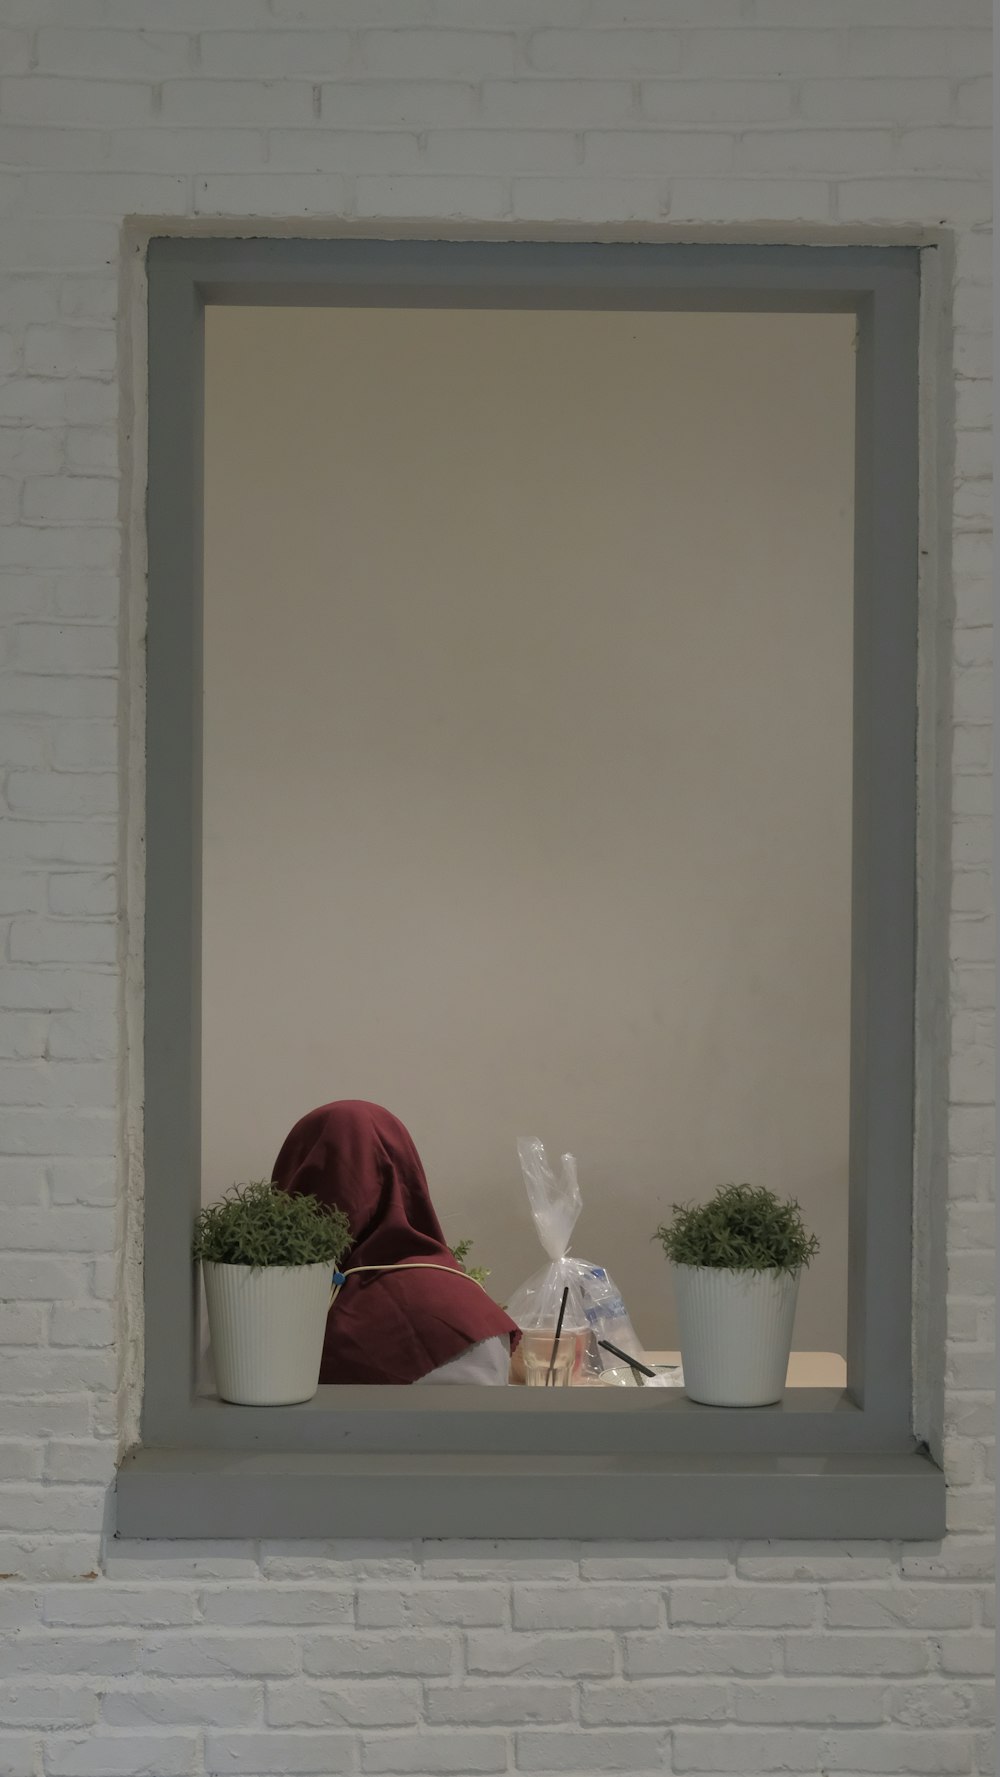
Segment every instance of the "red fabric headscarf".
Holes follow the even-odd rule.
[[[313,1195],[326,1204],[343,1209],[350,1222],[354,1242],[343,1268],[370,1265],[397,1266],[420,1261],[446,1266],[453,1276],[437,1270],[371,1272],[349,1277],[328,1317],[320,1382],[410,1384],[479,1343],[495,1336],[518,1337],[518,1328],[477,1283],[465,1277],[448,1248],[430,1198],[424,1170],[412,1140],[402,1123],[382,1107],[362,1101],[343,1101],[318,1108],[299,1120],[286,1139],[273,1168],[273,1181],[280,1189]]]

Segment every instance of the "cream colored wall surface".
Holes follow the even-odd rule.
[[[647,1345],[674,1342],[664,1262],[649,1236],[672,1202],[744,1177],[798,1196],[823,1248],[801,1292],[795,1345],[843,1350],[846,1305],[853,389],[853,321],[844,316],[209,309],[207,317],[203,1067],[204,1196],[269,1170],[287,1128],[313,1104],[354,1095],[387,1103],[413,1130],[448,1237],[471,1237],[500,1297],[541,1264],[514,1147],[523,1132],[577,1154],[585,1203],[573,1250],[612,1269]]]

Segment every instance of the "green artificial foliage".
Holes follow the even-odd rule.
[[[449,1249],[463,1271],[481,1285],[484,1286],[490,1274],[489,1269],[481,1266],[468,1266],[465,1261],[474,1243],[469,1239],[464,1239]]]
[[[659,1226],[653,1238],[659,1239],[670,1262],[680,1265],[736,1270],[757,1273],[770,1270],[787,1273],[806,1267],[820,1248],[816,1236],[807,1232],[797,1201],[780,1199],[768,1188],[732,1183],[720,1188],[705,1205],[674,1204],[672,1222]]]
[[[312,1196],[280,1191],[264,1180],[233,1186],[220,1201],[204,1207],[194,1225],[193,1256],[197,1261],[254,1267],[299,1266],[326,1263],[336,1267],[351,1244],[351,1231],[347,1216],[338,1208],[328,1208]]]

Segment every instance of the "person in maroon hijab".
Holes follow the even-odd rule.
[[[520,1335],[514,1323],[475,1281],[467,1277],[449,1250],[433,1207],[423,1167],[410,1135],[398,1119],[382,1107],[362,1101],[342,1101],[317,1108],[298,1121],[286,1139],[273,1168],[273,1182],[279,1189],[311,1195],[346,1212],[354,1241],[344,1268],[347,1277],[328,1315],[320,1379],[322,1383],[507,1383],[511,1352]]]

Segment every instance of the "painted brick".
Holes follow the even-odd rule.
[[[152,1581],[208,1580],[253,1577],[259,1574],[255,1545],[236,1541],[209,1542],[159,1541],[152,1539],[133,1543],[117,1540],[105,1553],[104,1570],[108,1580],[145,1584]]]
[[[242,0],[122,0],[9,0],[0,32],[0,203],[5,204],[0,291],[0,589],[0,765],[7,787],[0,921],[14,920],[0,973],[1,1169],[6,1254],[0,1257],[0,1493],[0,1572],[3,1657],[32,1665],[0,1679],[0,1777],[167,1777],[215,1772],[538,1770],[869,1771],[916,1777],[993,1769],[986,1676],[991,1655],[992,1319],[992,927],[988,924],[991,553],[988,532],[992,250],[984,160],[991,109],[987,0],[765,0],[633,0]],[[952,572],[955,605],[952,865],[948,1363],[944,1405],[950,1532],[941,1547],[843,1544],[371,1542],[102,1545],[107,1489],[120,1439],[117,1303],[121,1256],[118,941],[119,832],[108,787],[118,768],[119,470],[128,467],[130,408],[118,385],[121,227],[125,215],[355,218],[374,232],[520,225],[522,232],[679,229],[808,234],[818,227],[954,226],[955,418]],[[100,1671],[141,1644],[146,1670]]]
[[[576,136],[567,130],[454,130],[429,132],[426,138],[424,157],[427,169],[433,172],[483,174],[539,172],[552,173],[571,171],[579,164]]]
[[[323,121],[339,129],[410,128],[428,128],[466,123],[471,120],[476,110],[477,90],[474,84],[437,79],[428,81],[408,80],[366,80],[362,85],[334,84],[321,87],[321,114]]]
[[[66,920],[30,919],[26,917],[13,921],[9,939],[9,953],[13,962],[57,962],[92,964],[109,964],[115,961],[117,953],[117,933],[112,921],[104,924]],[[97,807],[88,807],[86,794],[81,790],[76,806],[59,812],[86,814],[103,812]],[[76,783],[79,779],[75,776],[68,781]]]
[[[562,1723],[572,1720],[574,1689],[568,1685],[535,1682],[507,1685],[501,1682],[478,1683],[466,1681],[460,1684],[427,1684],[424,1688],[424,1717],[431,1725],[486,1726],[501,1724],[518,1726],[530,1723]]]
[[[453,1539],[446,1540],[428,1539],[420,1545],[420,1570],[428,1579],[491,1580],[523,1580],[529,1561],[533,1579],[564,1580],[576,1578],[580,1571],[580,1563],[572,1545],[558,1542],[505,1540],[493,1541]]]
[[[670,200],[670,217],[679,221],[701,220],[720,223],[741,223],[749,221],[802,222],[817,215],[826,219],[831,213],[833,187],[818,180],[786,179],[706,179],[679,177],[672,182]]]
[[[857,1580],[889,1580],[897,1555],[889,1542],[745,1542],[734,1568],[745,1580],[818,1580],[822,1582],[853,1582]]]
[[[808,1587],[708,1585],[688,1586],[675,1583],[669,1590],[668,1607],[671,1626],[767,1628],[814,1626],[819,1618],[821,1599],[818,1589]]]
[[[958,177],[931,179],[921,176],[843,180],[838,184],[838,209],[841,219],[860,222],[909,223],[916,216],[933,216],[938,223],[950,226],[981,223],[988,219],[980,181]]]
[[[263,1691],[262,1686],[226,1680],[209,1683],[172,1683],[110,1691],[103,1694],[100,1719],[110,1727],[140,1729],[149,1726],[201,1726],[224,1728],[252,1726],[260,1719]]]
[[[507,214],[509,203],[507,180],[498,178],[437,176],[421,175],[409,177],[359,177],[356,182],[355,210],[359,216],[415,218],[431,217],[468,219],[474,216],[498,218]]]
[[[167,129],[116,129],[108,132],[105,152],[109,166],[137,173],[163,172],[181,174],[236,171],[247,172],[265,164],[267,139],[264,129],[228,127],[210,128],[185,127],[182,131]],[[90,312],[91,304],[104,305],[99,311],[107,316],[107,305],[111,303],[110,316],[116,312],[118,291],[91,288],[91,292],[64,286],[62,301],[63,312]],[[72,310],[66,306],[69,300],[74,306]]]
[[[97,1486],[32,1486],[10,1485],[3,1492],[3,1511],[5,1528],[12,1532],[99,1532],[104,1518],[104,1488]],[[27,1359],[19,1370],[17,1357],[5,1357],[0,1366],[0,1381],[5,1389],[14,1390],[19,1376],[33,1374],[32,1364]],[[85,1383],[89,1379],[94,1388],[110,1385],[111,1375],[106,1366],[78,1361],[73,1368]],[[42,1385],[57,1387],[60,1375],[65,1373],[39,1355],[34,1362]],[[87,1659],[82,1648],[69,1650],[82,1671],[87,1669]],[[49,1666],[46,1658],[40,1658],[29,1670],[64,1670],[59,1664]],[[5,1653],[0,1649],[0,1670],[22,1670],[20,1666],[5,1666]]]
[[[621,78],[632,79],[675,74],[680,70],[683,41],[678,33],[669,31],[609,30],[598,33],[580,31],[543,29],[536,32],[528,44],[528,58],[531,68],[542,73],[581,78]]]
[[[38,1769],[38,1749],[37,1740],[34,1736],[0,1733],[0,1772],[5,1777],[34,1777]]]
[[[273,174],[265,171],[245,174],[218,174],[195,181],[195,211],[207,215],[341,215],[347,208],[346,185],[331,174]]]
[[[584,1545],[580,1566],[581,1577],[588,1580],[653,1580],[674,1578],[705,1579],[730,1577],[731,1561],[722,1542],[693,1541],[672,1543],[652,1542],[643,1544],[641,1554],[632,1542],[595,1542]]]
[[[826,1682],[814,1684],[777,1679],[764,1684],[735,1684],[732,1690],[734,1714],[738,1721],[758,1725],[798,1724],[805,1725],[847,1724],[864,1725],[881,1723],[885,1717],[885,1686],[875,1684]]]
[[[382,1728],[415,1726],[420,1717],[421,1691],[417,1682],[402,1680],[382,1681],[367,1679],[332,1684],[318,1683],[314,1680],[285,1683],[268,1682],[265,1709],[267,1723],[273,1727],[331,1728]],[[427,1721],[449,1718],[434,1716],[429,1706],[431,1697],[441,1693],[429,1686],[425,1692]],[[447,1693],[459,1697],[468,1695],[469,1687]]]
[[[22,514],[28,520],[46,520],[54,523],[101,522],[114,520],[117,511],[118,493],[116,482],[108,478],[79,476],[67,478],[52,476],[30,477],[24,484],[21,501]]]
[[[894,1685],[886,1692],[890,1718],[906,1727],[922,1729],[959,1726],[993,1721],[993,1700],[990,1684],[954,1684],[924,1681],[913,1685]]]
[[[422,165],[420,139],[415,132],[387,129],[359,131],[314,127],[308,130],[272,130],[267,137],[268,167],[272,173],[323,173],[340,175],[394,173],[419,170]],[[461,132],[449,132],[447,140],[454,134],[468,142],[469,136]]]
[[[498,1631],[471,1632],[466,1638],[466,1667],[472,1674],[507,1676],[518,1674],[539,1678],[609,1677],[614,1672],[616,1648],[614,1638],[609,1634],[578,1633],[565,1635],[512,1634]]]
[[[260,1568],[266,1577],[273,1580],[312,1580],[342,1583],[350,1579],[384,1581],[407,1578],[416,1580],[420,1571],[416,1544],[389,1540],[292,1540],[265,1541],[260,1547]]]
[[[618,1725],[622,1726],[671,1725],[680,1722],[713,1721],[723,1719],[729,1714],[729,1694],[726,1686],[717,1683],[677,1680],[646,1682],[583,1683],[580,1693],[580,1720],[586,1726]]]
[[[319,1626],[348,1623],[354,1621],[354,1595],[352,1590],[327,1588],[270,1586],[264,1594],[258,1586],[232,1584],[223,1589],[206,1590],[201,1597],[201,1613],[206,1623],[248,1628],[258,1624]]]
[[[497,1625],[506,1622],[509,1609],[508,1592],[502,1586],[469,1585],[449,1587],[422,1586],[405,1590],[371,1585],[359,1589],[357,1603],[357,1620],[360,1627],[385,1628],[456,1625],[474,1627]]]
[[[118,639],[113,629],[102,627],[37,624],[18,625],[15,641],[17,667],[27,673],[59,674],[63,671],[109,673],[114,672],[118,657]]]
[[[6,1680],[18,1673],[30,1674],[33,1679],[52,1673],[76,1676],[121,1677],[135,1669],[138,1647],[137,1637],[117,1634],[95,1634],[92,1628],[83,1633],[53,1631],[36,1635],[25,1633],[10,1638],[4,1648],[0,1649],[0,1674]]]
[[[9,1013],[0,1016],[0,1056],[12,1059],[33,1059],[42,1057],[46,1043],[47,1021],[43,1015]],[[28,1195],[16,1197],[20,1201],[34,1201],[35,1185],[15,1185],[14,1178],[3,1168],[3,1182],[0,1186],[0,1199],[8,1202],[8,1191],[20,1189],[27,1191]]]
[[[824,1636],[800,1636],[788,1639],[785,1651],[786,1669],[790,1674],[839,1677],[906,1676],[929,1670],[930,1654],[928,1644],[917,1638],[885,1635],[856,1635],[844,1633],[832,1633]]]
[[[374,1773],[422,1773],[429,1769],[441,1774],[454,1773],[458,1777],[472,1777],[476,1773],[490,1773],[506,1771],[508,1767],[508,1745],[504,1736],[482,1732],[463,1731],[453,1728],[443,1735],[425,1731],[416,1736],[408,1733],[366,1738],[362,1748],[362,1771]]]
[[[237,1635],[199,1629],[190,1635],[178,1636],[169,1635],[149,1637],[142,1651],[141,1666],[144,1673],[164,1677],[202,1678],[246,1678],[292,1676],[301,1669],[300,1647],[292,1636],[274,1633]]]
[[[640,89],[640,112],[643,120],[656,124],[675,126],[688,123],[702,125],[719,124],[733,128],[786,119],[792,114],[793,90],[789,83],[780,80],[724,81],[677,79],[660,81],[643,80]]]
[[[743,1635],[730,1633],[714,1634],[700,1632],[688,1634],[635,1634],[626,1636],[624,1642],[624,1662],[626,1677],[679,1676],[701,1677],[709,1673],[748,1676],[763,1676],[777,1669],[780,1658],[780,1644],[777,1638],[766,1634]]]
[[[854,1628],[892,1631],[901,1626],[916,1629],[942,1629],[967,1627],[972,1621],[974,1599],[968,1591],[934,1585],[913,1585],[909,1586],[840,1586],[830,1589],[826,1609],[826,1621],[831,1628]]]
[[[211,1775],[233,1773],[240,1777],[268,1777],[269,1773],[286,1773],[293,1777],[303,1774],[315,1774],[320,1777],[356,1770],[356,1752],[354,1738],[346,1734],[266,1733],[208,1733],[205,1739],[205,1771]]]
[[[440,1634],[375,1634],[346,1633],[339,1635],[312,1635],[304,1645],[303,1667],[307,1674],[321,1677],[399,1674],[405,1676],[441,1676],[450,1673],[453,1660],[453,1645],[450,1639]]]
[[[584,137],[584,169],[602,176],[613,174],[671,177],[677,174],[699,174],[724,173],[732,168],[734,160],[734,140],[731,136],[705,130],[664,132],[651,130],[587,131]]]
[[[116,877],[109,872],[63,872],[54,876],[49,883],[49,906],[52,913],[64,915],[92,915],[113,914],[118,908],[118,887]]]
[[[134,124],[148,120],[153,114],[153,90],[151,85],[136,82],[76,79],[71,81],[40,76],[27,81],[0,79],[0,110],[6,122],[22,122],[60,127],[75,125],[107,128],[114,124]]]
[[[3,1203],[42,1207],[47,1202],[46,1185],[47,1172],[43,1163],[37,1159],[12,1159],[8,1157],[0,1163],[0,1199]],[[43,1029],[46,1021],[43,1017],[40,1021]]]
[[[53,1737],[46,1750],[46,1777],[186,1777],[192,1770],[197,1743],[195,1735],[159,1734],[146,1736],[92,1734],[83,1739],[74,1737]]]
[[[0,1536],[0,1571],[10,1578],[39,1581],[67,1581],[96,1576],[96,1570],[93,1566],[96,1540],[94,1534],[55,1533],[51,1530],[40,1538],[17,1533]]]
[[[630,1772],[660,1771],[664,1768],[665,1734],[649,1729],[594,1729],[583,1732],[556,1730],[525,1730],[515,1736],[515,1765],[517,1770],[535,1772]]]
[[[34,1681],[0,1683],[0,1718],[6,1727],[36,1726],[50,1728],[88,1725],[97,1719],[97,1701],[92,1685],[70,1686],[65,1682],[48,1684]]]
[[[45,1338],[46,1316],[42,1308],[16,1301],[12,1303],[0,1303],[0,1345],[41,1345]],[[11,1474],[4,1478],[20,1478]]]
[[[547,128],[562,129],[610,127],[624,123],[634,114],[633,84],[626,80],[589,80],[584,83],[539,79],[530,80],[486,81],[482,89],[482,115],[485,123],[520,129]]]
[[[187,184],[182,178],[136,176],[130,172],[110,172],[103,166],[100,172],[27,174],[23,179],[24,207],[33,215],[62,217],[68,214],[90,217],[118,217],[127,212],[150,214],[171,213],[187,206]]]
[[[42,73],[68,74],[74,77],[120,75],[157,79],[185,70],[191,63],[191,41],[181,33],[126,30],[104,30],[43,27],[37,34],[35,49],[37,66]]]
[[[177,125],[191,125],[217,128],[227,124],[255,128],[309,122],[312,116],[312,92],[308,82],[289,80],[255,81],[196,79],[165,80],[162,89],[162,114],[164,121]]]
[[[940,1664],[942,1672],[963,1677],[992,1676],[994,1668],[989,1638],[971,1634],[964,1635],[951,1634],[940,1637],[939,1645]]]
[[[515,1586],[513,1592],[513,1624],[517,1630],[608,1629],[636,1629],[657,1627],[663,1620],[663,1601],[658,1592],[644,1588],[596,1584],[584,1588],[560,1589],[538,1586]]]
[[[734,1773],[741,1777],[760,1772],[802,1772],[819,1770],[823,1743],[819,1733],[803,1728],[779,1728],[769,1732],[749,1730],[743,1727],[717,1730],[681,1727],[673,1735],[672,1759],[674,1772]]]
[[[38,1437],[56,1436],[79,1437],[86,1436],[90,1420],[90,1401],[87,1395],[74,1396],[67,1393],[59,1396],[44,1398],[37,1396],[18,1399],[8,1397],[0,1400],[4,1429],[8,1435]]]
[[[667,208],[667,187],[664,179],[644,178],[621,180],[576,177],[563,179],[519,178],[514,180],[512,209],[517,218],[529,221],[578,223],[604,221],[629,222],[656,222],[665,215]]]
[[[784,175],[813,175],[864,171],[875,162],[887,162],[892,152],[893,138],[890,132],[859,128],[848,131],[833,129],[803,128],[797,126],[776,130],[751,130],[742,140],[739,161],[740,173],[755,172]]]
[[[377,78],[475,80],[512,74],[515,66],[515,46],[513,38],[502,33],[467,30],[373,30],[362,34],[357,48],[363,72]]]
[[[53,1013],[48,1022],[48,1055],[54,1059],[76,1057],[105,1060],[117,1055],[118,1035],[117,1021],[111,1016],[92,1012],[67,1012]],[[54,1164],[51,1175],[53,1200],[62,1202],[103,1203],[108,1201],[107,1191],[117,1189],[117,1176],[91,1162],[62,1160]]]
[[[934,76],[925,79],[913,78],[805,79],[799,87],[801,114],[805,121],[838,125],[909,122],[926,119],[936,121],[947,114],[950,106],[950,83],[946,78]]]
[[[317,81],[335,78],[348,70],[352,57],[352,39],[347,31],[272,31],[204,31],[200,37],[200,65],[206,74],[232,81],[245,78],[258,79],[301,77]],[[211,22],[210,15],[206,14],[206,24]]]
[[[832,1731],[824,1750],[833,1768],[847,1772],[900,1773],[914,1774],[925,1773],[927,1777],[947,1777],[953,1773],[965,1773],[971,1770],[971,1749],[965,1736],[906,1732],[884,1729],[878,1734],[853,1734],[848,1731]]]
[[[110,1439],[52,1441],[44,1447],[44,1479],[49,1482],[90,1482],[110,1485],[114,1479],[117,1451]]]
[[[53,1308],[50,1326],[50,1339],[53,1345],[63,1345],[79,1347],[93,1347],[109,1345],[113,1342],[115,1315],[110,1305],[102,1303],[88,1303],[80,1305],[57,1305]]]
[[[0,1481],[32,1481],[41,1479],[42,1453],[40,1446],[28,1441],[0,1440]],[[40,1340],[42,1333],[32,1328],[33,1337]],[[4,1322],[0,1318],[0,1329]]]
[[[118,789],[117,778],[113,773],[97,774],[74,772],[11,772],[7,785],[8,805],[15,814],[27,813],[43,816],[105,814],[114,813],[117,807]]]

